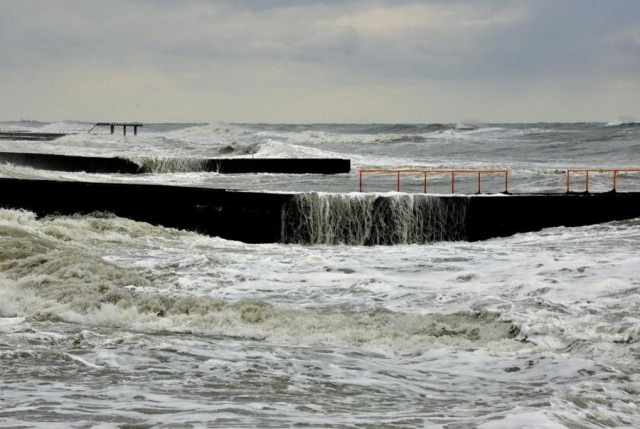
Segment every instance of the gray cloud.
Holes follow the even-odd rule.
[[[418,108],[432,115],[439,112],[412,99],[417,96],[436,99],[448,117],[486,117],[497,120],[513,120],[514,102],[507,94],[530,97],[520,103],[521,120],[537,120],[569,110],[588,116],[583,120],[611,119],[610,115],[640,115],[637,105],[626,94],[639,94],[637,71],[640,64],[640,3],[634,0],[619,0],[437,1],[354,1],[288,0],[214,1],[122,0],[6,0],[0,3],[0,72],[6,77],[0,85],[11,98],[0,107],[0,115],[9,120],[18,111],[27,116],[48,115],[106,115],[111,109],[130,115],[134,104],[154,104],[144,112],[150,120],[335,120],[385,120],[384,105],[405,105],[388,116],[388,121],[419,119]],[[96,87],[112,89],[100,93],[101,102],[92,101],[93,94],[82,93]],[[583,96],[587,93],[601,104],[585,110]],[[64,109],[56,113],[53,98],[67,97]],[[34,107],[34,100],[46,99],[49,109]],[[542,109],[546,101],[563,108]],[[116,100],[129,93],[130,105]],[[581,103],[570,110],[572,96]],[[567,114],[554,120],[579,119]]]

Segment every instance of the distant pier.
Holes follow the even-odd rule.
[[[99,127],[110,127],[110,134],[114,134],[115,130],[115,127],[122,127],[123,131],[123,135],[127,136],[127,127],[132,127],[134,131],[134,135],[138,135],[137,134],[138,127],[142,127],[143,125],[142,123],[134,122],[127,123],[123,122],[98,122],[87,132],[89,133]]]

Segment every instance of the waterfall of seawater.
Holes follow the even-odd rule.
[[[297,195],[286,205],[283,216],[282,239],[284,243],[318,244],[377,245],[424,243],[434,241],[449,241],[464,240],[466,236],[466,210],[468,203],[468,197],[445,197],[421,195],[405,195],[383,196],[371,194],[328,194],[308,193]]]
[[[150,157],[132,159],[132,161],[139,165],[142,172],[149,173],[163,173],[186,172],[198,172],[205,171],[205,168],[208,161],[206,159],[192,158],[172,158]]]

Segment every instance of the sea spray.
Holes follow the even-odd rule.
[[[297,195],[284,207],[282,234],[282,241],[286,243],[312,244],[381,245],[404,244],[416,244],[437,241],[451,241],[464,240],[466,233],[466,210],[468,203],[468,197],[445,197],[403,194],[382,196],[373,194],[338,194],[306,193]]]

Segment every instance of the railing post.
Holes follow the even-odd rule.
[[[589,170],[585,170],[585,189],[588,194],[589,191]]]
[[[508,171],[503,172],[505,173],[505,193],[508,194],[508,184],[509,186],[508,179]]]
[[[571,170],[569,169],[567,169],[566,174],[566,192],[569,193],[570,191],[570,180]]]
[[[362,192],[363,190],[363,171],[361,170],[359,170],[359,192]]]
[[[400,192],[400,171],[397,171],[397,192]]]
[[[451,171],[451,192],[452,194],[455,193],[455,171]]]
[[[613,173],[613,191],[616,191],[617,185],[617,176],[618,170],[614,170]]]
[[[481,173],[479,170],[477,173],[478,190],[478,194],[482,193],[481,192]]]
[[[426,195],[427,191],[427,173],[426,171],[422,172],[424,173],[424,192]]]

